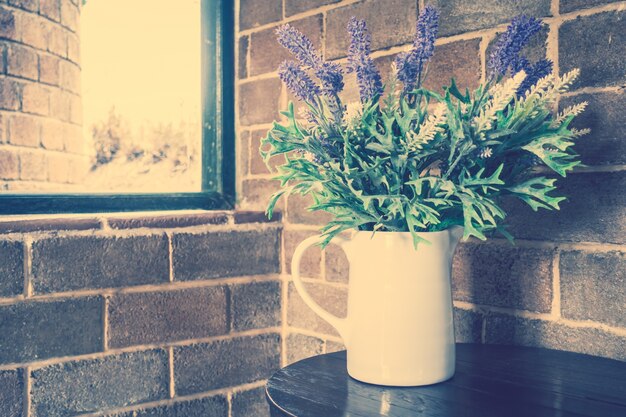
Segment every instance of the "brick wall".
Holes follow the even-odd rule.
[[[208,213],[147,217],[131,215],[125,217],[0,220],[0,417],[59,417],[73,415],[195,417],[261,417],[268,414],[263,387],[264,380],[281,366],[281,338],[280,223],[256,223],[261,217],[252,213]]]
[[[577,123],[594,131],[576,145],[587,167],[560,183],[570,198],[559,213],[534,212],[518,203],[507,206],[517,245],[513,247],[500,238],[483,243],[472,241],[461,245],[454,261],[454,294],[458,341],[517,344],[576,351],[626,360],[626,292],[625,257],[626,217],[624,191],[626,187],[624,121],[626,70],[626,1],[552,0],[498,1],[425,0],[441,9],[440,35],[426,85],[437,89],[454,76],[461,87],[474,87],[485,78],[485,58],[497,34],[503,31],[512,17],[524,13],[544,18],[545,28],[529,47],[528,56],[534,60],[547,55],[561,73],[578,66],[583,74],[573,90],[559,99],[561,107],[587,99],[591,105]],[[351,15],[366,19],[372,34],[375,61],[385,77],[396,54],[409,49],[416,16],[424,0],[239,0],[238,65],[238,95],[239,163],[241,207],[263,209],[269,194],[277,187],[258,155],[259,141],[288,102],[290,96],[277,77],[276,67],[288,55],[276,44],[273,30],[286,21],[305,32],[328,58],[344,64],[348,38],[344,28]],[[293,197],[284,205],[283,266],[286,329],[282,357],[287,362],[343,347],[336,333],[305,306],[289,282],[290,261],[295,245],[316,231],[328,216],[303,210],[309,201]],[[347,287],[347,263],[340,250],[332,246],[324,253],[310,251],[303,262],[312,295],[334,313],[345,314]],[[347,76],[344,102],[357,100],[358,94],[352,74]]]
[[[80,92],[79,17],[79,0],[0,0],[0,108],[0,190],[21,191],[72,190],[71,184],[81,181],[87,168],[87,161],[84,155],[82,129],[82,112]]]

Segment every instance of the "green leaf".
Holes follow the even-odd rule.
[[[553,209],[560,210],[559,203],[565,199],[565,197],[553,197],[548,195],[548,193],[555,190],[557,186],[554,186],[556,179],[547,178],[542,176],[532,178],[515,186],[507,187],[507,190],[520,199],[525,202],[536,212],[539,208],[549,209],[547,210]]]

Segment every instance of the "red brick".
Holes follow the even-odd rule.
[[[257,130],[250,132],[250,173],[254,175],[255,174],[269,174],[270,172],[262,158],[260,152],[261,139],[267,135],[267,128],[262,130]],[[275,159],[278,160],[277,156]]]
[[[47,33],[49,26],[45,19],[36,15],[28,13],[21,14],[22,34],[22,42],[35,48],[45,50],[47,45]]]
[[[4,7],[0,5],[0,38],[6,38],[14,40],[18,38],[18,34],[16,22],[16,17],[14,11],[8,8]]]
[[[337,333],[333,328],[310,309],[302,300],[292,283],[290,282],[288,296],[288,325],[294,327],[319,332],[330,335],[337,335]],[[311,297],[323,307],[331,313],[339,317],[345,317],[347,309],[347,288],[332,286],[327,284],[317,283],[307,283],[306,287]]]
[[[75,33],[78,29],[79,15],[78,7],[69,0],[61,0],[61,23]]]
[[[291,261],[296,248],[301,242],[307,238],[319,234],[313,231],[304,231],[284,230],[284,242],[285,270],[282,272],[286,274],[291,274]],[[304,254],[300,266],[300,274],[305,277],[312,278],[321,278],[321,249],[316,246],[309,248]]]
[[[18,110],[20,105],[20,97],[22,88],[21,84],[13,80],[5,78],[1,78],[0,81],[0,109],[13,110]]]
[[[75,65],[68,61],[62,60],[60,62],[60,86],[65,89],[77,94],[80,94],[80,69]]]
[[[67,53],[67,30],[62,27],[58,25],[53,23],[49,23],[46,28],[46,47],[47,51],[61,57],[66,57]]]
[[[25,84],[22,96],[22,108],[23,112],[36,114],[45,116],[49,114],[49,104],[50,90],[36,83],[31,83],[29,84]]]
[[[60,153],[50,153],[48,156],[48,178],[49,182],[56,183],[68,183],[70,180],[70,167],[71,157]]]
[[[329,222],[333,217],[331,214],[325,211],[309,211],[308,207],[314,203],[313,199],[310,195],[304,196],[295,194],[288,197],[287,204],[286,216],[289,223],[298,224],[323,225]]]
[[[38,0],[6,0],[4,1],[13,6],[21,8],[28,11],[35,12],[38,10],[39,2]]]
[[[11,150],[5,149],[0,149],[0,179],[15,179],[19,178],[19,163],[18,158],[15,152]]]
[[[20,115],[14,115],[9,120],[9,138],[11,144],[32,147],[38,147],[40,143],[40,124],[38,119],[32,116]]]
[[[42,54],[39,58],[39,81],[45,83],[49,84],[58,85],[60,81],[60,71],[59,66],[60,60],[57,56]]]
[[[60,0],[40,0],[40,13],[51,19],[55,21],[60,21]]]
[[[454,78],[457,85],[461,91],[465,91],[465,88],[474,89],[479,85],[481,76],[480,47],[480,39],[471,39],[473,40],[460,41],[437,46],[433,57],[431,61],[428,65],[427,74],[424,84],[426,88],[441,92],[443,86],[449,86],[451,78]]]
[[[274,0],[240,0],[240,30],[244,30],[281,20],[282,16],[282,2]]]
[[[67,92],[63,91],[59,89],[54,89],[51,91],[50,104],[50,115],[54,118],[66,122],[70,121],[71,109],[71,94]]]
[[[279,189],[280,183],[277,181],[271,180],[260,179],[256,180],[247,180],[242,183],[242,198],[239,205],[239,208],[247,210],[252,210],[265,211],[271,195]],[[276,211],[284,209],[284,203],[281,199],[276,205]]]
[[[325,250],[325,280],[332,282],[348,283],[349,279],[349,271],[350,267],[349,262],[345,253],[339,246],[330,243]]]
[[[68,152],[81,155],[84,154],[85,144],[82,128],[78,126],[68,124],[64,124],[64,149]]]
[[[67,39],[67,59],[79,65],[80,61],[80,41],[77,35],[73,34],[68,34]]]
[[[31,49],[20,45],[11,45],[7,50],[7,74],[35,80],[38,78],[38,60],[37,53]]]
[[[240,121],[242,125],[248,125],[266,123],[270,123],[279,117],[278,109],[280,104],[279,102],[281,91],[281,81],[277,78],[268,79],[250,82],[240,85],[239,105],[240,117]]]
[[[20,158],[20,179],[23,180],[46,181],[47,177],[47,162],[45,154],[42,152],[21,152],[19,156]]]
[[[162,216],[140,216],[134,215],[128,218],[121,217],[108,219],[109,226],[114,229],[151,228],[169,228],[188,227],[202,225],[226,224],[228,221],[228,216],[222,213],[216,212],[208,212],[210,213],[190,214],[179,214]]]
[[[42,145],[45,149],[56,150],[63,150],[64,145],[63,142],[63,123],[56,120],[48,119],[42,121],[41,140]]]

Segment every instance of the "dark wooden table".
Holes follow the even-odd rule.
[[[452,379],[442,383],[423,387],[397,388],[372,385],[359,382],[347,376],[345,351],[308,358],[280,370],[269,379],[266,390],[273,416],[322,417],[418,416],[437,417],[566,417],[571,416],[626,417],[626,362],[561,351],[524,347],[470,344],[457,344],[456,374]]]

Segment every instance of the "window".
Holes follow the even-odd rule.
[[[33,113],[31,108],[19,107],[7,122],[7,144],[0,141],[0,164],[3,158],[2,153],[17,160],[17,174],[5,174],[0,192],[0,213],[4,214],[229,208],[234,201],[234,24],[232,2],[225,0],[182,0],[173,3],[169,0],[87,0],[80,13],[81,30],[66,25],[50,29],[66,33],[68,49],[57,54],[38,50],[40,77],[21,86],[46,95],[49,102],[48,112]],[[49,65],[57,65],[58,79],[47,78],[45,72]],[[71,52],[73,40],[80,43],[81,54]],[[36,130],[40,140],[21,140],[21,136],[31,138]],[[72,79],[82,77],[82,84]]]

